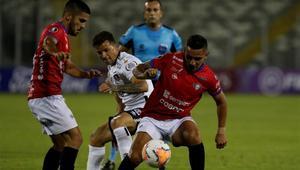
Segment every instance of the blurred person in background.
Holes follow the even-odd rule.
[[[138,126],[136,137],[131,147],[130,154],[125,157],[121,163],[119,170],[133,170],[143,161],[142,156],[142,149],[145,144],[152,139],[162,139],[171,141],[175,147],[186,146],[189,151],[189,156],[190,166],[192,170],[204,170],[205,155],[204,148],[198,127],[196,123],[191,116],[191,111],[201,98],[204,92],[208,92],[212,97],[216,103],[218,119],[218,126],[215,138],[216,146],[219,149],[224,148],[227,142],[225,131],[227,112],[227,104],[225,95],[222,91],[219,80],[213,71],[205,62],[208,55],[207,44],[207,40],[200,35],[191,35],[188,39],[185,51],[174,53],[169,53],[137,66],[133,72],[134,76],[139,79],[150,79],[157,76],[158,70],[162,73],[150,97],[141,113],[141,120]],[[164,126],[159,126],[164,123]]]
[[[144,17],[145,23],[138,25],[131,26],[124,35],[121,36],[119,42],[121,45],[121,50],[124,51],[132,50],[132,54],[139,58],[143,62],[148,61],[156,57],[164,54],[170,52],[174,52],[182,50],[182,41],[176,31],[170,27],[163,25],[161,21],[163,14],[162,4],[161,4],[160,0],[147,0],[144,5]]]
[[[174,52],[182,50],[182,41],[180,37],[176,31],[172,28],[162,24],[161,20],[163,16],[163,8],[162,4],[160,0],[147,0],[144,4],[144,20],[145,22],[139,25],[135,25],[130,27],[125,34],[121,36],[119,42],[121,46],[121,51],[127,51],[131,50],[133,55],[139,58],[143,62],[148,61],[154,58],[169,52]],[[112,144],[109,158],[104,167],[103,170],[113,170],[117,148]],[[152,81],[154,85],[157,79],[155,78]]]
[[[99,126],[91,135],[90,140],[88,159],[87,164],[87,170],[99,170],[103,159],[105,155],[105,144],[110,141],[114,141],[117,145],[122,159],[128,154],[132,141],[131,134],[134,134],[139,120],[141,110],[144,106],[149,95],[153,91],[153,86],[150,80],[142,80],[134,78],[132,71],[136,66],[142,62],[139,59],[132,55],[125,52],[120,52],[119,46],[110,32],[102,31],[95,36],[93,40],[93,45],[99,57],[107,66],[108,72],[106,81],[99,86],[99,92],[113,92],[117,102],[117,114],[109,118],[109,121]]]
[[[76,36],[85,28],[91,14],[90,9],[87,4],[80,0],[69,0],[65,5],[62,18],[60,20],[45,27],[40,37],[39,43],[33,58],[33,67],[30,87],[28,93],[28,105],[33,114],[41,124],[44,132],[45,133],[50,136],[53,145],[48,151],[44,159],[42,170],[54,170],[60,168],[60,170],[73,170],[78,151],[82,143],[82,136],[77,123],[71,111],[66,104],[62,95],[62,91],[61,84],[63,80],[63,74],[66,73],[72,76],[80,78],[92,78],[100,75],[99,70],[94,70],[84,71],[78,68],[71,60],[69,36]]]
[[[119,42],[121,46],[121,51],[127,51],[131,49],[133,55],[137,57],[143,62],[149,61],[152,59],[170,52],[182,51],[182,41],[180,37],[176,31],[172,28],[162,24],[161,20],[163,16],[163,8],[162,4],[160,0],[147,0],[144,4],[144,23],[137,25],[132,26],[127,30],[125,34],[121,36]],[[157,79],[155,77],[152,81],[154,85]]]

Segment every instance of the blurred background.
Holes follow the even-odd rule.
[[[208,64],[215,69],[222,82],[224,90],[228,92],[253,93],[270,95],[289,94],[300,94],[300,0],[232,0],[228,1],[214,0],[207,1],[201,0],[162,0],[164,12],[163,23],[175,29],[183,39],[184,44],[187,37],[192,34],[198,33],[208,38],[209,57]],[[1,0],[0,13],[0,92],[7,92],[22,93],[26,92],[31,72],[32,58],[42,29],[48,24],[58,20],[62,14],[62,10],[66,0]],[[86,29],[77,38],[71,38],[73,61],[83,68],[96,68],[105,69],[104,65],[98,60],[91,44],[92,37],[101,30],[111,31],[117,39],[133,24],[139,24],[143,22],[143,13],[144,1],[140,0],[86,0],[92,11],[92,16]],[[95,92],[98,84],[104,79],[92,80],[84,80],[76,79],[66,76],[63,86],[65,92]]]

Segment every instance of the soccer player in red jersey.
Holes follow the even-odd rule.
[[[82,144],[82,138],[80,130],[76,121],[71,111],[65,103],[62,94],[61,84],[63,80],[63,73],[66,73],[72,76],[80,78],[92,78],[100,75],[99,70],[94,70],[84,71],[80,69],[71,61],[70,46],[68,35],[75,36],[86,27],[86,23],[90,16],[90,9],[87,4],[80,0],[69,0],[65,5],[63,15],[59,21],[49,25],[42,32],[38,46],[33,59],[33,68],[30,87],[28,93],[28,105],[33,114],[42,125],[44,133],[50,136],[53,145],[46,154],[43,165],[43,170],[54,170],[60,168],[60,170],[70,170],[74,169],[74,165],[80,145]]]
[[[207,91],[212,96],[216,103],[218,119],[218,128],[215,139],[217,149],[224,148],[227,142],[225,131],[227,108],[227,104],[225,96],[220,86],[220,83],[213,71],[205,62],[208,55],[207,44],[207,40],[200,35],[192,35],[189,38],[184,52],[169,53],[145,63],[138,65],[133,72],[136,77],[142,79],[154,78],[157,74],[158,68],[161,72],[160,77],[141,114],[141,120],[137,130],[137,135],[132,145],[130,154],[124,158],[118,170],[131,170],[138,166],[142,161],[142,149],[145,143],[152,139],[159,139],[170,140],[175,147],[182,146],[187,146],[189,150],[189,155],[190,165],[192,170],[203,170],[205,157],[204,148],[197,125],[191,116],[191,110],[201,98],[203,93]]]

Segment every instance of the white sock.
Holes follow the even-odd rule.
[[[130,133],[126,127],[120,127],[113,130],[113,131],[117,141],[118,146],[118,150],[119,150],[121,156],[121,160],[123,160],[126,155],[127,153],[128,155],[132,142],[132,138],[130,134]]]
[[[100,164],[103,159],[105,155],[105,147],[96,147],[89,145],[89,151],[87,165],[87,170],[100,170]]]

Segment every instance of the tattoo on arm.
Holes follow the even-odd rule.
[[[132,84],[118,85],[114,85],[111,87],[112,91],[118,92],[133,93],[137,93],[146,92],[147,90],[147,85],[145,88],[145,83],[140,83],[136,84]]]

